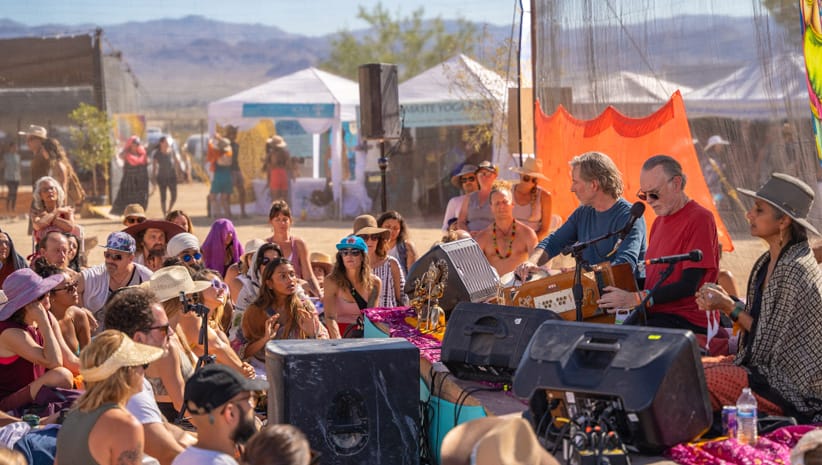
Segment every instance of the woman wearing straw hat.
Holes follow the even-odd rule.
[[[354,234],[363,239],[367,246],[367,257],[373,273],[381,279],[382,287],[377,304],[380,307],[395,307],[402,304],[405,276],[399,261],[388,253],[386,245],[390,236],[390,230],[378,227],[376,220],[372,215],[359,215],[354,222]]]
[[[460,170],[451,177],[451,184],[462,191],[462,194],[451,198],[448,202],[443,219],[442,232],[445,233],[449,231],[450,227],[456,220],[460,212],[463,202],[467,197],[467,195],[478,190],[479,186],[476,173],[477,169],[476,165],[464,164]]]
[[[73,387],[73,375],[78,373],[79,363],[77,356],[73,354],[63,339],[58,322],[50,312],[50,291],[63,282],[64,276],[60,274],[43,279],[30,269],[26,268],[14,272],[5,280],[0,298],[0,358],[5,361],[0,366],[0,410],[7,411],[22,407],[33,402],[43,386],[69,388]]]
[[[81,354],[81,368],[86,390],[66,417],[57,439],[56,463],[69,464],[100,464],[139,463],[143,454],[144,435],[142,425],[124,407],[131,396],[142,391],[145,368],[150,363],[160,358],[164,352],[162,348],[136,343],[123,333],[115,330],[107,330],[98,335]]]
[[[521,168],[510,169],[520,175],[520,182],[514,185],[513,189],[514,205],[513,211],[515,219],[521,221],[533,230],[538,238],[547,237],[551,224],[552,200],[550,193],[537,184],[541,181],[550,181],[547,177],[542,174],[542,161],[534,158],[528,158]]]
[[[769,248],[755,263],[749,277],[747,302],[735,301],[719,286],[706,284],[696,293],[697,303],[702,310],[721,310],[738,324],[742,331],[736,356],[704,359],[705,375],[713,409],[718,411],[724,405],[733,405],[742,388],[751,387],[758,402],[759,410],[770,414],[795,416],[802,422],[822,422],[822,350],[822,274],[808,242],[808,234],[819,236],[819,231],[806,220],[814,198],[814,191],[801,180],[782,173],[776,173],[756,192],[738,188],[740,193],[754,198],[754,204],[747,214],[752,236],[764,239]]]

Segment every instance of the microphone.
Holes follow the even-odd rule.
[[[683,261],[689,261],[698,262],[702,261],[703,255],[702,251],[698,249],[695,249],[686,254],[673,255],[669,256],[665,256],[657,258],[645,260],[645,265],[656,264],[666,264],[677,263]]]
[[[612,250],[608,253],[607,257],[609,257],[616,253],[616,252],[621,245],[624,239],[629,233],[638,219],[643,216],[646,207],[644,203],[638,201],[631,206],[630,213],[631,216],[623,229],[619,231],[617,240]]]

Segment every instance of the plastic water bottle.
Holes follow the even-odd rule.
[[[755,445],[758,439],[757,424],[758,412],[756,399],[750,389],[746,387],[738,398],[736,403],[737,411],[737,423],[738,427],[737,434],[737,440],[741,443],[751,445]]]

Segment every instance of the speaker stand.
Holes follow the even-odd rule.
[[[385,141],[381,139],[379,144],[380,148],[380,157],[378,160],[378,165],[380,170],[381,176],[381,212],[387,211],[387,197],[386,174],[387,169],[388,165],[388,159],[385,154]]]

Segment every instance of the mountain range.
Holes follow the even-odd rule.
[[[316,37],[289,33],[270,25],[229,23],[193,15],[180,18],[125,23],[104,27],[104,52],[120,55],[137,80],[143,105],[148,110],[166,110],[178,108],[204,107],[206,103],[310,66],[315,66],[329,55],[334,34]],[[602,53],[610,45],[605,41],[597,54],[598,65],[604,70],[623,68],[644,73],[652,65],[659,76],[678,76],[681,84],[697,87],[731,72],[740,65],[757,59],[757,45],[740,46],[741,41],[756,42],[755,22],[750,18],[692,15],[678,18],[657,20],[650,29],[647,25],[608,26],[596,32],[597,37],[620,41],[630,48],[635,42],[626,42],[625,37],[637,38],[650,56],[677,56],[674,62],[651,63],[640,54],[626,59],[624,55]],[[31,27],[6,19],[0,19],[0,38],[65,35],[90,32],[96,28],[95,24],[71,25],[51,24]],[[583,29],[564,35],[562,54],[571,55],[588,40]],[[485,29],[494,44],[502,43],[511,33],[511,26],[476,25],[478,29]],[[782,35],[780,26],[771,24],[768,37]],[[687,43],[671,39],[670,28],[678,28],[675,37],[688,37]],[[700,72],[700,65],[709,61],[713,64],[710,72]],[[356,36],[367,34],[368,30],[350,31]],[[456,27],[456,22],[445,21],[447,29]],[[578,66],[586,66],[583,59]]]

